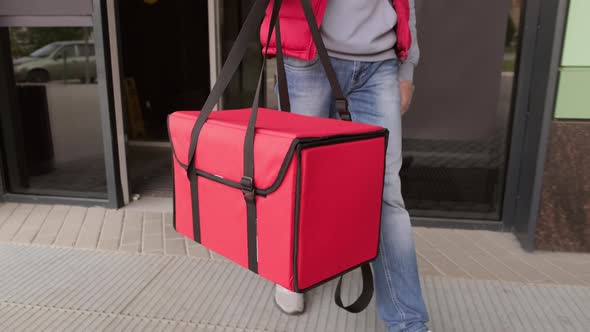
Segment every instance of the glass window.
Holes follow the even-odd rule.
[[[64,45],[56,54],[55,59],[72,58],[77,56],[77,53],[74,45]]]
[[[95,56],[95,52],[94,45],[92,44],[78,44],[78,52],[79,56],[83,57],[90,56]]]
[[[60,48],[61,44],[49,44],[35,51],[30,54],[31,57],[36,57],[38,58],[51,56],[56,50]]]
[[[501,215],[512,107],[514,74],[517,60],[520,11],[520,1],[500,2],[487,2],[477,7],[465,2],[444,3],[436,4],[419,0],[416,3],[421,52],[421,60],[415,75],[416,94],[410,111],[404,116],[403,133],[404,156],[413,162],[401,172],[403,193],[407,207],[414,216],[500,220]]]
[[[1,122],[9,191],[15,193],[48,195],[53,196],[107,198],[104,150],[99,102],[98,86],[94,84],[96,75],[96,65],[94,61],[78,61],[75,40],[84,40],[92,32],[86,28],[48,28],[14,27],[0,31],[9,35],[9,44],[0,46],[11,51],[13,75],[7,78],[12,82],[7,92],[16,105],[2,112]]]

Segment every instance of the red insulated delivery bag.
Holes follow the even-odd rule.
[[[246,51],[247,41],[254,36],[266,10],[269,0],[258,0],[254,5],[211,93],[201,111],[176,111],[169,116],[168,127],[173,150],[174,197],[174,226],[176,231],[217,253],[273,282],[296,292],[301,292],[362,266],[364,291],[355,303],[345,308],[340,298],[341,279],[336,291],[336,304],[351,312],[361,312],[370,302],[373,291],[373,280],[369,263],[376,258],[378,252],[387,132],[384,128],[348,121],[350,116],[311,11],[309,0],[301,0],[323,64],[336,96],[336,107],[342,119],[327,119],[259,108],[260,81],[253,108],[212,112],[214,107]],[[277,52],[281,109],[289,109],[281,47]],[[277,19],[281,1],[276,0],[272,6],[271,33],[275,33],[280,45],[280,26]]]

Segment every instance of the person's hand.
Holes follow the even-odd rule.
[[[413,96],[414,90],[414,86],[412,81],[402,80],[404,81],[400,81],[400,88],[401,106],[400,110],[402,115],[404,115],[408,110]]]

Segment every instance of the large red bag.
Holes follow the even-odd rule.
[[[168,119],[169,134],[173,149],[174,195],[174,226],[176,231],[269,280],[293,291],[302,292],[358,267],[363,266],[363,293],[352,306],[344,307],[340,298],[340,283],[337,288],[336,303],[351,312],[361,312],[369,303],[373,293],[372,278],[369,262],[376,258],[378,252],[387,132],[384,128],[346,121],[305,116],[258,108],[258,89],[252,109],[211,112],[245,52],[247,40],[256,33],[255,25],[260,24],[268,0],[258,0],[254,5],[220,75],[202,111],[176,111]],[[337,97],[342,95],[315,23],[308,0],[302,2],[308,18],[325,67]],[[281,4],[279,0],[274,3],[271,30],[275,29],[280,44],[280,29],[276,19]],[[343,118],[348,118],[345,99],[339,98],[337,103]],[[288,94],[281,89],[281,106],[288,108]],[[281,87],[286,86],[283,68],[279,68]],[[282,67],[282,51],[278,51],[279,67]]]

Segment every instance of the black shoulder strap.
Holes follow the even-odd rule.
[[[356,301],[348,306],[344,306],[342,300],[341,296],[342,280],[341,276],[336,288],[335,293],[334,299],[336,304],[341,308],[349,312],[353,313],[357,313],[361,312],[368,307],[371,301],[374,290],[373,277],[371,268],[370,263],[366,263],[361,266],[363,286],[362,292]]]
[[[290,102],[288,92],[288,85],[286,76],[286,72],[284,64],[284,57],[282,47],[282,43],[280,25],[280,20],[277,20],[276,25],[276,31],[277,59],[277,69],[278,83],[279,97],[280,107],[281,111],[290,112]]]
[[[342,120],[351,121],[351,115],[348,109],[348,103],[346,98],[340,85],[321,36],[317,21],[314,14],[310,0],[301,0],[301,2],[307,22],[321,62],[323,66],[332,89],[336,102],[336,110]]]
[[[233,76],[240,64],[247,50],[249,41],[256,37],[260,23],[264,17],[269,0],[257,0],[252,7],[236,40],[222,68],[221,72],[204,104],[192,130],[187,163],[187,174],[195,165],[194,160],[200,132],[204,124],[230,82]]]
[[[251,271],[258,273],[258,258],[257,235],[257,219],[256,196],[256,189],[254,181],[254,144],[255,128],[259,106],[259,100],[266,62],[268,49],[273,31],[279,19],[279,11],[283,0],[275,0],[270,21],[269,29],[262,67],[259,76],[255,95],[248,124],[246,131],[244,143],[243,176],[240,182],[247,209],[247,232],[248,254],[248,264]]]
[[[245,54],[250,40],[256,36],[260,23],[264,17],[269,0],[257,0],[250,11],[222,69],[220,74],[207,99],[192,130],[188,154],[187,171],[194,166],[194,159],[198,142],[198,137],[203,126],[227,87]],[[321,61],[326,73],[336,99],[336,106],[341,119],[350,121],[351,117],[348,108],[348,104],[337,78],[321,36],[311,5],[310,0],[300,0],[315,44]],[[282,102],[281,106],[286,112],[290,109],[281,43],[280,25],[277,25],[277,43],[279,90]],[[269,29],[269,38],[272,33],[278,20],[279,6],[274,6]]]

